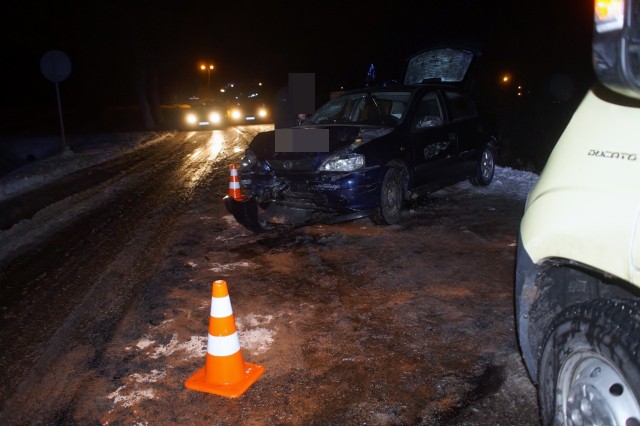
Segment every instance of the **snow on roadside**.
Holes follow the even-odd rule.
[[[115,390],[106,396],[113,401],[112,412],[121,407],[131,407],[146,400],[155,399],[156,392],[152,385],[165,377],[175,367],[170,364],[167,369],[161,371],[153,369],[149,372],[139,372],[131,374],[123,379],[124,385],[120,386]],[[133,347],[127,347],[126,351],[138,350],[151,359],[167,358],[177,352],[186,354],[181,355],[181,359],[200,358],[204,361],[207,350],[207,336],[191,336],[188,341],[180,341],[177,333],[173,333],[170,341],[166,344],[159,344],[149,336],[145,336]],[[255,355],[266,352],[273,344],[276,331],[265,327],[273,320],[273,316],[252,314],[244,318],[236,318],[240,343],[241,347]]]
[[[507,167],[496,166],[493,181],[487,186],[474,186],[467,180],[451,186],[442,191],[457,192],[457,191],[474,193],[497,196],[504,196],[523,201],[527,198],[528,194],[539,178],[538,174],[531,172],[514,169]]]
[[[113,412],[117,406],[121,404],[124,407],[130,407],[144,400],[154,399],[155,393],[153,389],[134,390],[127,394],[123,392],[126,388],[126,386],[122,386],[107,396],[108,398],[113,400],[114,404],[114,408],[109,412]]]
[[[96,136],[74,144],[75,153],[70,151],[60,153],[20,168],[0,178],[0,202],[47,184],[76,171],[91,167],[141,148],[160,142],[169,136],[173,132],[148,133],[133,133]],[[46,139],[29,141],[35,151],[45,151],[50,141]],[[26,141],[15,141],[17,145]],[[41,144],[41,149],[34,145]]]
[[[273,315],[267,315],[251,314],[245,317],[238,317],[236,320],[241,346],[254,355],[258,355],[265,352],[270,348],[274,341],[276,330],[269,329],[263,326],[268,325],[273,319]]]
[[[520,200],[526,200],[528,194],[539,178],[538,174],[531,172],[518,170],[507,167],[496,167],[493,181],[487,187],[474,187],[475,192],[490,195],[507,195]]]

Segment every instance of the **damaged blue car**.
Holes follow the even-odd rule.
[[[478,55],[471,50],[443,48],[424,52],[409,61],[404,84],[393,87],[368,88],[345,93],[327,102],[298,127],[256,134],[238,168],[240,184],[245,195],[242,199],[225,198],[225,205],[239,223],[258,233],[277,225],[301,225],[313,223],[328,223],[370,216],[378,224],[397,224],[400,220],[404,203],[468,178],[475,185],[487,185],[493,180],[495,155],[498,146],[496,122],[482,113],[466,87],[466,77]]]

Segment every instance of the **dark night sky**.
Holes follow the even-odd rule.
[[[316,72],[318,92],[327,93],[343,84],[350,88],[362,85],[369,64],[374,63],[380,80],[401,79],[406,57],[430,44],[469,40],[484,44],[486,69],[493,73],[508,71],[531,87],[543,87],[552,74],[562,73],[579,82],[590,80],[590,57],[592,3],[563,0],[549,4],[537,2],[460,0],[408,2],[294,2],[140,1],[110,0],[41,2],[24,0],[20,2],[5,2],[0,8],[2,67],[2,106],[50,102],[53,84],[45,80],[39,69],[40,57],[49,50],[58,49],[68,54],[73,64],[72,75],[60,85],[66,103],[94,105],[114,105],[132,102],[135,73],[141,64],[152,64],[157,72],[161,100],[168,102],[179,96],[192,94],[207,79],[197,65],[203,61],[215,63],[216,69],[211,75],[213,87],[229,81],[260,79],[275,87],[287,81],[287,72]]]

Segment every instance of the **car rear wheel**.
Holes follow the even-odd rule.
[[[495,169],[495,165],[493,148],[490,145],[486,145],[477,164],[475,174],[470,179],[471,183],[476,186],[486,186],[490,184],[493,178]]]
[[[637,353],[640,340],[640,302],[617,300],[598,300],[568,308],[560,314],[554,323],[544,345],[540,362],[538,393],[543,424],[585,425],[590,424],[627,425],[640,425],[640,360]]]
[[[402,175],[400,170],[396,168],[389,168],[386,172],[382,183],[380,197],[380,207],[379,212],[375,219],[376,222],[390,225],[398,223],[400,220],[403,201],[403,194]]]

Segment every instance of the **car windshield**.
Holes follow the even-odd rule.
[[[364,124],[390,126],[395,126],[401,119],[408,104],[412,92],[406,91],[393,92],[389,91],[359,93],[342,95],[329,101],[314,113],[310,118],[306,120],[304,124]]]

